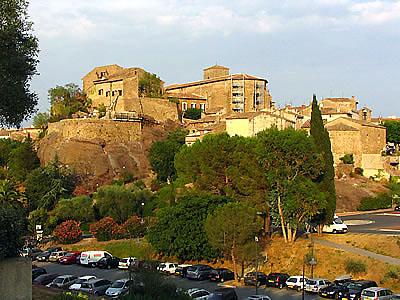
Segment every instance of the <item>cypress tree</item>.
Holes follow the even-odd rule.
[[[335,176],[333,164],[333,157],[331,149],[331,144],[329,134],[325,128],[322,119],[320,110],[316,98],[315,93],[313,96],[311,120],[311,125],[310,134],[313,138],[318,152],[322,154],[324,163],[323,167],[324,171],[318,180],[318,185],[321,192],[325,193],[327,201],[326,209],[322,213],[315,217],[313,221],[319,224],[328,224],[332,222],[336,207],[336,195],[334,177]]]

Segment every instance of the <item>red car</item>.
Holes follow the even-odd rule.
[[[82,252],[68,252],[67,254],[59,259],[59,263],[66,264],[73,264],[77,262],[77,257],[79,257],[81,253]]]

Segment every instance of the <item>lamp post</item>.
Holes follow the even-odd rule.
[[[314,266],[318,263],[317,262],[314,258],[313,256],[310,261],[309,262],[309,263],[311,267],[311,278],[313,278],[313,270]]]
[[[256,285],[255,283],[256,287],[256,296],[258,293],[258,242],[259,240],[257,236],[255,236],[256,250]]]
[[[303,262],[302,277],[302,286],[303,284],[302,293],[302,300],[304,300],[305,294],[304,287],[305,271],[305,257],[303,257]]]

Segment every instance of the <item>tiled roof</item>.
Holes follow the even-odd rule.
[[[329,131],[359,131],[358,129],[352,126],[347,125],[342,123],[338,123],[340,124],[328,125],[327,124],[326,129]]]

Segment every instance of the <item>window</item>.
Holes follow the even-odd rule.
[[[114,96],[115,95],[115,91],[112,91],[112,96]]]
[[[187,110],[187,103],[186,102],[182,102],[182,110],[185,111]]]
[[[200,105],[200,109],[203,111],[205,111],[205,105],[206,107],[205,103],[201,103]]]
[[[118,95],[121,96],[122,96],[122,90],[118,90]]]
[[[110,93],[109,91],[106,91],[106,97],[109,97]]]
[[[196,103],[191,103],[191,108],[196,108]]]
[[[98,94],[99,95],[103,95],[103,89],[99,89]]]

